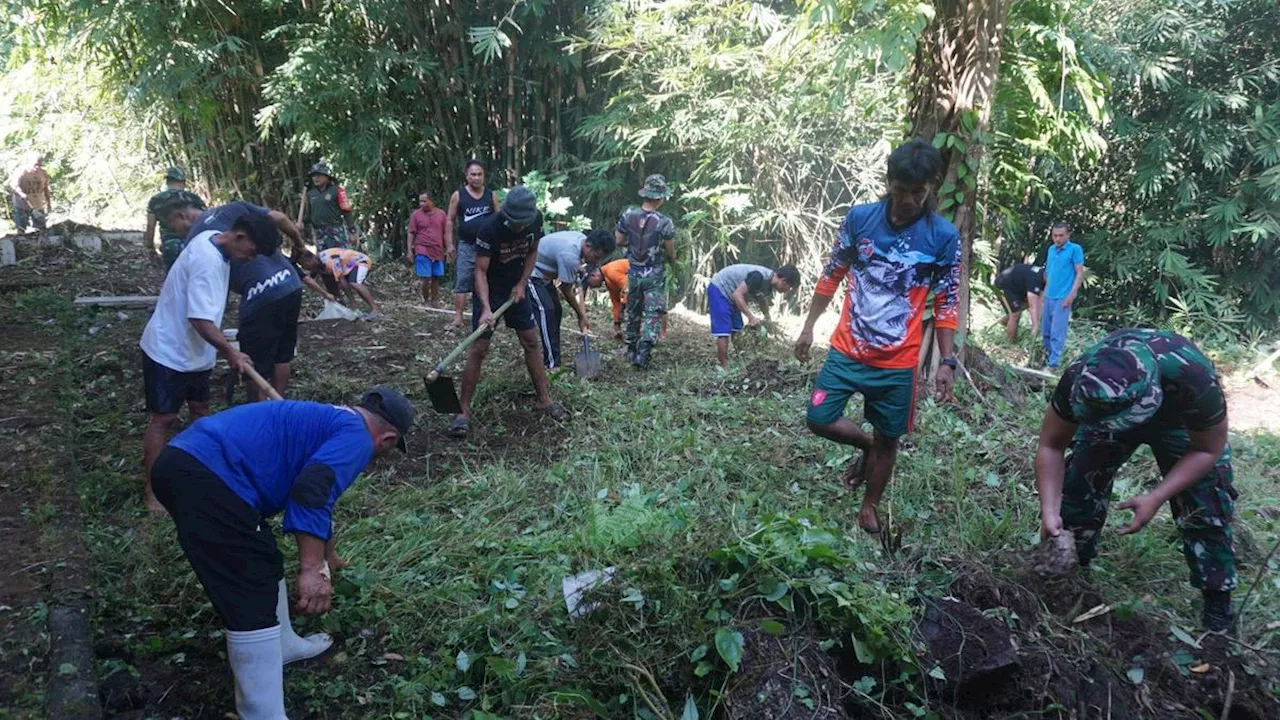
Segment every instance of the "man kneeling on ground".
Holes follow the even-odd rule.
[[[330,293],[337,296],[339,288],[349,299],[352,291],[359,295],[370,308],[364,319],[373,321],[379,317],[379,306],[364,283],[372,267],[372,260],[368,255],[354,250],[339,248],[332,248],[321,251],[318,255],[308,252],[301,253],[298,265],[313,277],[323,278]]]
[[[266,518],[283,512],[283,531],[295,535],[301,567],[297,576],[298,608],[305,615],[321,615],[331,607],[331,587],[326,558],[332,556],[332,512],[336,500],[349,488],[371,460],[395,447],[405,450],[405,437],[413,423],[414,408],[401,394],[387,387],[374,387],[355,408],[296,401],[281,401],[240,406],[201,420],[171,441],[157,459],[151,473],[156,496],[173,517],[180,545],[227,630],[227,653],[236,686],[236,710],[242,720],[284,720],[283,665],[325,651],[329,638],[300,638],[293,634],[284,597],[283,560]]]
[[[563,307],[552,287],[559,280],[559,293],[573,308],[578,319],[580,332],[587,334],[590,328],[582,296],[577,291],[578,273],[583,264],[594,265],[613,252],[616,242],[613,234],[606,230],[595,230],[588,234],[570,230],[549,234],[539,241],[534,273],[530,282],[530,294],[534,307],[534,315],[540,329],[540,339],[546,367],[553,370],[561,366],[561,347],[560,328],[563,316]]]
[[[773,292],[789,293],[799,285],[799,272],[793,265],[784,265],[774,270],[762,266],[749,264],[733,264],[725,267],[714,275],[708,288],[708,301],[712,336],[716,339],[718,363],[727,369],[729,340],[731,336],[743,330],[745,314],[747,326],[756,327],[762,320],[752,313],[748,304],[749,299],[759,302],[768,320],[770,298]]]

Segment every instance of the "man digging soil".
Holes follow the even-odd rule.
[[[1095,556],[1100,532],[1104,526],[1115,474],[1141,444],[1150,446],[1164,479],[1151,489],[1116,506],[1134,511],[1132,520],[1117,531],[1122,535],[1137,533],[1147,525],[1167,501],[1179,530],[1192,585],[1202,591],[1204,628],[1217,632],[1228,630],[1232,620],[1231,593],[1237,583],[1231,524],[1235,499],[1226,403],[1213,363],[1188,340],[1168,331],[1130,329],[1113,332],[1086,352],[1065,371],[1056,388],[1042,425],[1036,467],[1044,539],[1058,536],[1065,528],[1073,533],[1081,566],[1087,566]]]
[[[172,440],[156,460],[151,474],[156,496],[173,517],[179,544],[226,628],[227,655],[236,686],[236,710],[242,720],[285,720],[283,665],[323,653],[333,641],[323,634],[302,639],[293,632],[289,617],[282,557],[266,518],[283,513],[283,532],[293,534],[299,550],[298,609],[307,616],[327,613],[331,603],[330,564],[340,562],[333,551],[332,512],[336,502],[372,460],[396,447],[405,450],[405,437],[413,424],[414,408],[401,394],[387,387],[373,387],[355,408],[308,402],[282,401],[243,405],[203,419]]]
[[[936,395],[940,402],[951,397],[954,380],[954,336],[958,318],[960,244],[957,229],[933,210],[933,188],[943,167],[939,151],[918,137],[895,149],[888,158],[887,193],[879,202],[852,207],[838,231],[836,242],[814,294],[810,310],[793,352],[803,362],[809,358],[814,326],[847,275],[849,279],[841,313],[826,361],[814,385],[807,414],[808,429],[820,436],[863,451],[844,477],[850,491],[867,484],[858,519],[859,527],[872,534],[880,531],[877,508],[893,470],[899,439],[913,427],[916,373],[922,337],[922,322],[928,293],[935,292],[934,315],[942,364],[936,377]],[[866,420],[874,427],[870,436],[843,413],[854,392],[864,395]]]

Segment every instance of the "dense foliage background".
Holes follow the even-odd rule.
[[[403,223],[420,188],[444,195],[461,181],[461,164],[474,156],[489,165],[491,185],[505,187],[536,171],[562,223],[609,223],[628,202],[645,173],[663,171],[678,190],[671,207],[681,230],[682,285],[696,296],[715,267],[736,259],[797,262],[812,279],[837,221],[851,204],[879,195],[884,156],[911,129],[928,132],[952,162],[940,204],[969,213],[973,277],[983,279],[997,266],[1042,253],[1050,223],[1067,218],[1086,247],[1090,280],[1081,309],[1107,322],[1159,322],[1228,338],[1260,334],[1280,315],[1276,251],[1280,230],[1280,10],[1271,0],[1013,0],[975,3],[839,0],[784,2],[650,0],[414,2],[392,0],[103,3],[92,0],[6,2],[0,157],[9,166],[29,146],[51,151],[58,210],[85,220],[134,222],[167,163],[189,167],[199,191],[219,201],[240,197],[295,211],[308,165],[324,157],[352,191],[367,242],[396,253]],[[936,53],[957,45],[951,66]]]

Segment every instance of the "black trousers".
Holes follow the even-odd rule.
[[[539,328],[539,336],[542,346],[544,361],[549,370],[561,367],[561,325],[563,317],[563,306],[559,295],[551,283],[539,278],[530,279],[528,294],[533,303],[534,316]]]
[[[277,625],[276,608],[279,582],[283,577],[283,562],[274,535],[265,520],[206,466],[187,452],[171,446],[164,449],[152,467],[151,480],[156,497],[172,516],[183,551],[227,629],[235,631],[257,630]]]

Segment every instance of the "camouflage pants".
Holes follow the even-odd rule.
[[[1105,522],[1115,474],[1139,446],[1145,444],[1151,447],[1163,476],[1189,451],[1190,441],[1187,432],[1181,429],[1139,429],[1118,434],[1081,427],[1074,438],[1066,464],[1061,513],[1065,528],[1072,530],[1081,562],[1087,562],[1096,556],[1099,533]],[[1231,449],[1227,444],[1212,471],[1170,501],[1171,510],[1182,537],[1183,552],[1189,567],[1191,584],[1198,589],[1231,591],[1237,583],[1231,524],[1237,494],[1232,485]]]
[[[317,226],[313,231],[317,252],[333,248],[347,248],[348,233],[343,225],[322,228]]]
[[[161,256],[166,270],[171,268],[184,248],[186,244],[183,238],[170,236],[162,238],[160,246]]]
[[[655,344],[660,333],[662,318],[666,312],[666,301],[663,273],[656,273],[644,276],[630,275],[628,279],[628,285],[626,301],[626,331],[625,338],[628,348],[634,351],[640,346],[651,346]]]

